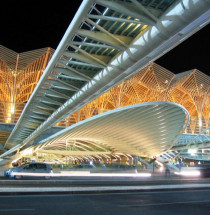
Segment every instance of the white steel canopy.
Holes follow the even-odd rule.
[[[145,103],[134,105],[124,107],[100,114],[80,122],[61,131],[47,139],[40,142],[35,150],[41,150],[40,152],[59,154],[59,148],[52,150],[44,150],[48,145],[58,142],[70,142],[74,143],[74,148],[77,141],[83,141],[83,145],[84,145],[90,141],[101,145],[101,149],[93,152],[93,148],[89,149],[86,146],[79,150],[70,149],[70,152],[65,154],[74,155],[86,155],[89,150],[89,154],[93,154],[98,152],[104,154],[109,152],[115,153],[119,152],[127,154],[146,156],[150,157],[161,153],[169,149],[173,146],[185,129],[189,120],[189,115],[186,109],[182,106],[174,103],[166,102],[148,102],[150,103]],[[110,150],[105,150],[105,146],[109,148]]]

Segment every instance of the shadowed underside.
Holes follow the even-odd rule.
[[[189,115],[186,109],[180,105],[168,102],[149,102],[151,103],[146,103],[128,106],[104,113],[80,122],[63,130],[50,138],[42,141],[36,149],[40,152],[59,154],[59,145],[62,143],[67,143],[69,148],[68,155],[93,155],[97,151],[102,154],[119,152],[150,157],[161,153],[171,148],[180,136],[185,128],[189,120]],[[102,147],[94,150],[94,147],[90,148],[90,142]]]

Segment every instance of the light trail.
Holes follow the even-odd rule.
[[[151,177],[151,173],[92,173],[89,171],[68,171],[70,172],[64,171],[59,172],[61,173],[31,173],[15,172],[11,173],[12,178],[13,177],[18,176],[22,177],[23,176],[40,177],[69,177],[73,176],[88,177]]]
[[[200,176],[200,171],[183,171],[179,172],[174,172],[174,174],[184,176]]]

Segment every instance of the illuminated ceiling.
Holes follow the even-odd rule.
[[[50,153],[52,151],[46,151],[52,149],[54,143],[54,147],[59,151],[59,144],[63,143],[68,145],[69,149],[66,153],[66,155],[82,155],[88,153],[94,155],[94,149],[88,146],[95,143],[96,148],[95,153],[111,153],[120,152],[126,154],[136,155],[148,157],[159,154],[171,148],[182,134],[189,120],[189,115],[186,109],[180,105],[168,102],[150,102],[141,104],[133,105],[120,108],[89,118],[69,127],[46,139],[40,142],[37,147],[34,148],[35,151],[46,152]],[[102,147],[97,149],[97,145]]]

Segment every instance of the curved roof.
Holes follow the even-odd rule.
[[[78,152],[78,155],[86,154],[86,151],[90,151],[94,154],[93,149],[88,149],[84,144],[88,145],[89,141],[103,146],[103,150],[97,150],[101,153],[110,152],[119,152],[144,156],[153,156],[161,153],[171,148],[182,133],[186,126],[189,120],[189,115],[186,109],[182,106],[174,103],[166,102],[152,102],[148,103],[145,103],[123,107],[95,116],[80,122],[61,131],[47,139],[43,140],[37,148],[37,150],[47,148],[47,145],[55,143],[66,142],[75,146],[70,149],[69,155],[74,154]],[[79,150],[76,147],[78,141],[83,141],[83,148]],[[47,150],[42,150],[42,152],[47,152]],[[56,153],[55,149],[52,153]]]

